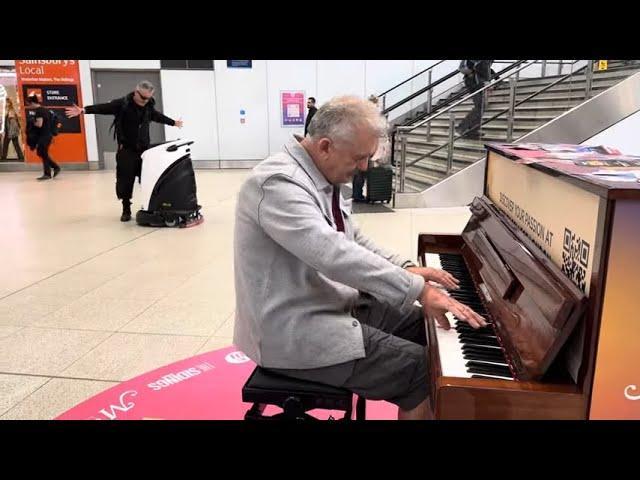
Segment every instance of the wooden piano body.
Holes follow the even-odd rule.
[[[493,322],[492,329],[511,373],[511,380],[481,375],[453,375],[443,347],[443,332],[431,321],[427,322],[428,348],[432,393],[430,400],[435,419],[549,419],[640,418],[640,392],[634,385],[640,383],[640,331],[640,283],[630,272],[640,272],[640,186],[594,180],[583,175],[563,171],[557,162],[520,163],[520,153],[497,145],[489,145],[484,194],[470,205],[472,216],[462,235],[419,234],[418,259],[429,267],[434,254],[458,254],[463,259],[477,297]],[[460,332],[446,332],[461,337]]]

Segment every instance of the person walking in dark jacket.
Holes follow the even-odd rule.
[[[28,123],[27,134],[29,147],[36,150],[38,156],[42,159],[43,165],[43,175],[36,180],[47,180],[57,176],[61,170],[60,166],[49,156],[49,148],[53,140],[52,121],[50,112],[41,105],[37,95],[32,95],[26,98],[26,107],[29,111],[30,122]]]
[[[306,136],[308,131],[308,127],[313,117],[317,111],[317,109],[315,105],[317,100],[313,97],[309,97],[307,103],[308,112],[307,117],[305,123],[304,136]]]
[[[115,116],[113,125],[118,146],[116,157],[116,197],[122,201],[123,208],[120,220],[124,222],[131,220],[131,200],[135,178],[140,177],[142,162],[141,154],[150,146],[149,126],[151,121],[181,128],[184,123],[180,120],[174,120],[164,115],[155,109],[155,102],[153,95],[155,88],[150,81],[142,81],[136,86],[135,90],[122,98],[116,99],[108,103],[93,105],[82,108],[75,105],[66,109],[67,117],[73,117],[83,114],[98,114]]]
[[[464,75],[464,84],[470,94],[480,89],[484,86],[485,82],[489,80],[491,76],[491,66],[494,60],[466,60],[466,67]],[[474,107],[460,123],[456,129],[459,134],[471,139],[480,139],[480,133],[479,129],[482,119],[484,108],[484,92],[478,92],[472,99]]]

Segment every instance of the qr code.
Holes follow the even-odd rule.
[[[578,237],[569,229],[565,228],[564,233],[562,260],[562,270],[584,293],[586,289],[586,274],[590,250],[590,244]]]

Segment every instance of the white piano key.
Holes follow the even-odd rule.
[[[425,256],[426,266],[429,267],[433,268],[442,269],[439,254],[433,253],[427,253]]]
[[[442,376],[470,378],[472,373],[467,372],[465,365],[467,361],[463,356],[463,354],[457,332],[453,327],[448,330],[442,328],[436,323],[436,335],[438,343],[439,354],[442,371]],[[454,325],[455,321],[452,314],[447,311],[446,315],[451,325]]]
[[[438,326],[437,321],[435,324],[436,337],[438,342],[439,355],[443,376],[461,378],[471,378],[473,374],[467,371],[466,363],[470,360],[464,359],[462,348],[462,344],[459,338],[458,333],[454,328],[456,320],[450,312],[446,312],[446,316],[450,322],[451,328],[446,330]],[[442,265],[438,254],[428,253],[425,256],[426,266],[441,269]],[[513,379],[494,375],[484,375],[493,378],[513,381]],[[499,347],[488,346],[494,348],[501,351]],[[501,364],[496,362],[497,365],[505,365]],[[485,344],[480,346],[487,347]]]

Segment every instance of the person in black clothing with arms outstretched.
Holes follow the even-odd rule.
[[[124,222],[131,220],[131,211],[130,207],[135,177],[140,177],[142,161],[141,155],[150,145],[149,125],[151,121],[181,128],[184,123],[180,120],[174,120],[164,115],[155,109],[155,102],[153,95],[155,88],[150,81],[142,81],[136,86],[135,90],[122,98],[116,99],[108,103],[89,106],[82,108],[75,105],[66,109],[67,117],[73,117],[83,114],[102,114],[115,116],[113,125],[118,146],[118,151],[116,157],[116,190],[117,198],[122,200],[123,210],[120,220]]]
[[[304,136],[306,137],[308,131],[308,127],[313,117],[317,111],[317,109],[315,105],[317,100],[313,97],[309,97],[307,103],[308,112],[307,117],[305,123]]]
[[[27,128],[27,142],[30,148],[35,149],[37,154],[42,159],[44,174],[37,180],[47,180],[52,178],[51,171],[53,168],[53,177],[55,177],[60,173],[61,169],[58,164],[51,159],[49,152],[49,148],[53,139],[53,135],[51,121],[51,115],[48,110],[41,106],[40,102],[37,95],[31,95],[25,100],[26,107],[29,111],[29,120]]]

